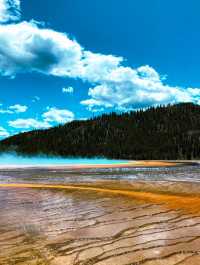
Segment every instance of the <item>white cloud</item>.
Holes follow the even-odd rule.
[[[14,127],[12,128],[22,129],[20,128],[27,129],[40,129],[52,127],[51,126],[48,122],[44,121],[40,121],[36,119],[30,118],[27,119],[18,119],[11,121],[8,122],[9,126]]]
[[[62,88],[62,92],[65,93],[73,93],[74,92],[74,88],[70,86],[71,87],[66,87]]]
[[[102,102],[92,98],[90,99],[89,99],[81,101],[81,104],[86,106],[89,111],[95,112],[99,112],[104,111],[104,107],[111,107],[113,106],[109,103],[102,104]]]
[[[14,111],[16,113],[22,113],[27,111],[28,107],[24,105],[16,104],[11,106],[10,105],[9,109]]]
[[[1,108],[0,110],[0,114],[14,114],[26,112],[28,108],[27,106],[18,104],[16,104],[11,106],[10,106],[6,109]],[[2,107],[2,104],[1,105]]]
[[[43,129],[51,127],[55,125],[55,123],[66,123],[71,121],[75,119],[74,113],[66,109],[60,109],[53,107],[52,108],[48,108],[48,110],[42,114],[42,118],[41,120],[32,118],[21,119],[21,118],[11,121],[8,122],[9,126],[14,128],[21,129]]]
[[[194,102],[198,103],[200,96],[200,89],[198,88],[193,89],[193,88],[184,89],[180,87],[176,87],[170,86],[164,83],[164,79],[152,68],[148,66],[144,66],[134,69],[127,67],[119,67],[113,71],[108,75],[106,80],[101,84],[94,87],[90,88],[88,93],[89,99],[81,101],[81,104],[85,105],[90,111],[97,107],[113,107],[120,110],[133,109],[154,105],[171,103],[184,102]]]
[[[42,117],[44,118],[44,121],[49,122],[64,123],[69,122],[73,120],[74,120],[74,113],[66,109],[60,109],[53,107],[51,108],[49,108],[47,112],[43,113]]]
[[[0,23],[4,23],[12,21],[16,21],[20,19],[20,0],[0,0]]]
[[[111,55],[96,54],[85,50],[74,40],[69,39],[67,35],[50,29],[41,28],[35,21],[25,22],[26,21],[15,24],[0,25],[0,75],[14,77],[16,74],[26,72],[39,72],[45,74],[57,76],[77,78],[91,82],[102,82],[106,76],[119,66],[123,59],[122,58]]]
[[[75,41],[71,40],[64,34],[48,29],[39,28],[38,24],[33,21],[29,22],[23,22],[16,24],[0,25],[0,74],[2,75],[14,77],[17,73],[28,72],[37,72],[59,76],[64,76],[68,77],[76,75],[79,70],[79,66],[82,54],[82,47]]]
[[[88,51],[84,51],[81,59],[79,72],[77,72],[77,77],[82,78],[80,79],[86,80],[92,83],[101,83],[107,80],[108,77],[112,72],[113,71],[118,68],[123,61],[123,57],[117,57],[112,55],[108,55],[93,53]]]
[[[0,138],[4,137],[8,137],[10,135],[8,131],[4,128],[0,126]]]

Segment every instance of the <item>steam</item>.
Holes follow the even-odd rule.
[[[11,153],[2,153],[0,156],[0,165],[1,167],[12,166],[42,166],[61,165],[65,166],[80,165],[102,165],[115,164],[124,163],[127,161],[121,160],[111,160],[103,158],[94,158],[90,159],[84,158],[66,158],[51,156],[40,155],[36,156],[25,156],[19,155],[13,152]]]

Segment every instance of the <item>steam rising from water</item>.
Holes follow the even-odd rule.
[[[29,166],[52,165],[101,165],[106,164],[106,165],[110,164],[114,164],[125,163],[129,161],[121,160],[116,160],[101,158],[93,158],[89,159],[83,158],[66,158],[56,157],[50,156],[52,157],[46,156],[32,156],[34,157],[26,156],[20,156],[14,153],[7,153],[0,155],[0,165],[17,165],[24,166],[22,165]]]

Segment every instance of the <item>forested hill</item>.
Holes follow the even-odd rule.
[[[6,139],[0,142],[0,151],[14,150],[20,153],[31,155],[40,154],[87,157],[102,156],[110,158],[131,159],[191,159],[200,158],[200,106],[189,103],[174,105],[163,107],[150,108],[144,111],[143,110],[120,114],[113,113],[94,118],[86,121],[74,121],[61,126],[56,127],[45,130],[37,130],[16,135]]]

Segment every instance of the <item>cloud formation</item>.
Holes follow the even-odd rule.
[[[0,23],[4,23],[11,22],[15,21],[15,22],[19,20],[21,16],[20,9],[20,0],[0,0]]]
[[[66,87],[62,88],[62,92],[65,93],[66,93],[72,94],[74,92],[74,88],[70,86],[71,87]]]
[[[10,105],[7,109],[1,108],[0,110],[0,114],[14,114],[23,113],[27,111],[28,109],[29,108],[25,105],[16,104],[11,106]],[[1,107],[2,105],[2,104],[0,105]]]
[[[24,128],[22,129],[42,129],[51,127],[52,126],[48,123],[44,121],[40,121],[36,119],[30,118],[26,119],[22,119],[21,118],[11,121],[8,122],[9,126],[15,128],[20,129]]]
[[[27,111],[28,107],[24,105],[16,104],[11,106],[10,105],[9,109],[16,113],[23,113]]]
[[[60,109],[53,107],[52,108],[48,108],[48,110],[42,114],[42,118],[40,120],[38,119],[31,118],[21,119],[21,118],[11,121],[8,122],[9,126],[18,129],[45,129],[51,127],[57,123],[61,124],[69,122],[73,120],[74,120],[75,116],[74,113],[66,109]]]
[[[160,104],[183,102],[189,101],[200,104],[200,88],[183,88],[179,86],[170,86],[164,78],[154,69],[147,65],[134,68],[126,66],[123,58],[118,56],[95,53],[86,50],[76,41],[70,38],[65,34],[51,29],[45,28],[36,21],[22,22],[4,25],[0,25],[0,75],[5,76],[14,77],[18,74],[35,72],[68,78],[78,78],[91,84],[88,93],[88,98],[80,102],[91,111],[100,111],[106,108],[112,108],[120,110],[134,109],[140,107],[145,107]],[[19,1],[10,1],[16,4],[16,12],[19,8]]]
[[[196,88],[187,88],[175,87],[165,84],[163,78],[151,67],[147,65],[134,69],[127,67],[119,67],[111,72],[108,76],[106,80],[100,84],[94,87],[90,88],[88,93],[89,99],[81,101],[81,104],[87,106],[89,110],[93,111],[100,107],[106,108],[113,107],[119,110],[134,109],[151,106],[154,105],[171,103],[184,102],[194,102],[199,103],[200,89]]]
[[[47,112],[43,113],[43,115],[42,116],[45,122],[51,122],[62,123],[66,123],[71,121],[74,120],[74,113],[66,109],[60,109],[53,107],[51,108],[49,108]]]
[[[82,53],[82,49],[78,43],[69,39],[66,35],[49,29],[39,28],[38,24],[33,21],[29,22],[23,22],[16,24],[0,25],[0,74],[4,76],[9,76],[14,77],[17,73],[39,72],[44,74],[69,77],[77,74]]]

